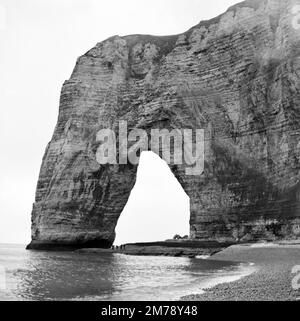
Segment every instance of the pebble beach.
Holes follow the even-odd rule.
[[[297,273],[293,273],[300,264],[300,242],[286,242],[284,243],[270,243],[235,245],[230,247],[210,257],[209,259],[217,260],[243,262],[253,263],[256,269],[253,273],[234,282],[226,282],[204,290],[203,294],[194,294],[183,297],[182,300],[205,301],[291,301],[300,300],[299,281],[296,280]],[[300,268],[298,274],[300,273]]]

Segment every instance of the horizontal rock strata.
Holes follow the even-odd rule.
[[[287,0],[253,0],[246,1],[229,8],[227,12],[212,20],[200,22],[197,26],[180,35],[161,37],[145,35],[115,36],[101,42],[78,59],[70,79],[65,82],[62,88],[58,121],[52,138],[46,149],[40,172],[32,214],[32,241],[28,248],[47,248],[64,246],[77,247],[110,247],[115,237],[115,227],[136,180],[137,165],[99,165],[96,158],[96,152],[99,145],[96,138],[98,130],[105,128],[118,129],[119,120],[127,121],[129,130],[136,128],[147,130],[154,128],[200,128],[205,130],[205,165],[203,174],[196,176],[186,175],[186,165],[169,165],[172,171],[190,198],[190,238],[223,241],[247,241],[265,239],[298,238],[300,234],[300,190],[299,173],[300,151],[300,98],[299,91],[300,59],[300,31],[294,9],[299,1]]]

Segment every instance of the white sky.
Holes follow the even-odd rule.
[[[30,215],[40,166],[44,150],[53,133],[58,113],[58,105],[61,87],[64,81],[69,78],[77,58],[100,41],[113,35],[140,34],[168,35],[184,32],[201,20],[210,19],[223,12],[230,6],[240,1],[232,0],[86,0],[0,0],[0,242],[28,243],[30,239]],[[139,171],[138,182],[117,228],[118,235],[116,242],[162,240],[177,234],[188,234],[188,198],[163,161],[150,153],[145,153]]]

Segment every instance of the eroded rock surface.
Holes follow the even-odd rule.
[[[114,241],[116,223],[128,199],[136,180],[137,165],[110,165],[100,166],[96,159],[96,151],[99,144],[96,139],[97,132],[104,127],[117,130],[119,120],[128,121],[128,129],[139,128],[147,130],[154,128],[205,128],[205,172],[199,176],[185,175],[185,166],[169,166],[190,198],[190,222],[191,238],[225,241],[245,241],[261,239],[296,238],[300,236],[300,184],[299,180],[300,142],[300,99],[299,92],[300,58],[300,29],[295,28],[295,13],[292,9],[300,2],[291,0],[251,0],[234,6],[217,18],[203,22],[181,35],[162,37],[143,35],[115,36],[100,43],[78,59],[71,78],[65,82],[62,88],[58,121],[51,141],[48,145],[43,160],[32,213],[32,241],[28,248],[50,248],[54,246],[91,247],[109,247]]]

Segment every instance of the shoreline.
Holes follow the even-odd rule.
[[[231,281],[225,277],[223,282],[214,285],[210,284],[206,287],[201,286],[198,293],[181,297],[181,301],[277,301],[295,301],[300,299],[300,290],[293,289],[292,280],[297,275],[292,273],[293,266],[300,265],[300,242],[288,242],[268,243],[261,243],[238,245],[231,246],[209,257],[208,260],[223,260],[235,262],[249,262],[253,263],[253,271],[248,275],[241,276],[238,280]]]
[[[219,272],[219,273],[204,281],[200,282],[200,286],[198,290],[195,291],[197,292],[191,295],[194,296],[200,296],[205,294],[208,289],[211,289],[218,286],[223,284],[227,284],[241,280],[241,279],[250,275],[258,270],[258,268],[255,264],[251,263],[240,263],[240,264],[236,270],[226,271]],[[179,300],[184,301],[186,297],[188,301],[189,300],[190,294],[186,295],[179,298]],[[197,300],[193,300],[191,301],[195,301]]]
[[[254,243],[233,244],[209,243],[203,243],[203,241],[192,242],[179,242],[169,240],[162,242],[127,244],[122,248],[109,249],[91,248],[77,249],[75,252],[86,254],[114,253],[118,254],[140,256],[166,256],[196,258],[208,260],[220,261],[224,261],[241,264],[247,264],[239,271],[225,271],[224,276],[216,275],[204,282],[200,283],[179,297],[182,301],[286,301],[296,301],[300,300],[300,290],[294,289],[292,283],[297,274],[291,272],[298,265],[300,271],[300,240],[285,240],[270,242],[265,241]]]
[[[213,261],[217,262],[217,266],[222,262],[232,263],[232,268],[227,264],[224,269],[218,269],[213,273],[207,274],[205,278],[196,278],[194,282],[190,283],[184,283],[182,287],[184,291],[176,293],[176,297],[170,300],[195,301],[286,301],[298,301],[300,298],[299,280],[295,277],[300,275],[300,240],[296,241],[279,241],[272,243],[268,242],[262,243],[248,243],[232,245],[212,255],[197,255],[192,257],[203,261]],[[137,255],[134,253],[124,253],[119,250],[90,248],[70,252],[81,254],[90,254],[98,256],[104,253],[112,254],[133,255]],[[165,254],[158,254],[159,250],[156,256],[170,256],[170,249],[176,253],[179,249],[176,242],[171,245],[173,246],[167,247]],[[203,249],[196,248],[196,243],[193,251],[202,251]],[[153,255],[153,248],[150,248],[148,255]],[[179,250],[188,251],[191,249],[187,247]],[[181,257],[189,258],[181,253]],[[16,245],[14,246],[23,247],[23,245]],[[199,268],[201,272],[201,263]],[[140,255],[145,256],[142,252]],[[204,262],[204,266],[208,265]]]

